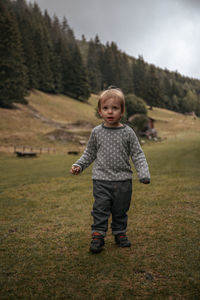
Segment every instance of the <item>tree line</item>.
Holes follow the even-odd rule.
[[[186,113],[194,111],[200,117],[200,80],[195,79],[183,76],[176,71],[174,72],[164,69],[159,68],[152,64],[146,63],[141,55],[137,58],[131,57],[118,49],[117,45],[113,42],[102,45],[99,40],[98,36],[88,42],[86,47],[86,43],[84,35],[79,43],[79,45],[83,53],[87,51],[87,55],[85,55],[85,62],[87,67],[89,82],[92,92],[96,93],[103,88],[110,85],[115,85],[119,87],[127,94],[135,94],[138,98],[142,99],[151,107],[156,106],[154,107],[166,108],[177,112]]]
[[[134,94],[136,99],[142,99],[151,107],[155,106],[185,113],[193,111],[200,117],[200,80],[187,77],[175,72],[159,68],[144,61],[143,57],[134,58],[121,51],[115,42],[102,44],[98,36],[88,42],[82,35],[82,40],[76,40],[73,31],[64,17],[61,22],[56,16],[50,17],[46,9],[43,14],[37,4],[28,3],[24,0],[0,0],[0,107],[11,107],[13,102],[20,102],[25,103],[24,99],[30,89],[38,89],[48,93],[63,94],[68,95],[81,101],[87,101],[91,93],[98,93],[110,85],[114,85],[122,89],[126,95]]]

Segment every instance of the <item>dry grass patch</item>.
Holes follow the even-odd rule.
[[[64,151],[66,152],[74,149],[79,150],[79,146],[74,144],[73,140],[59,141],[47,138],[48,134],[60,128],[67,132],[73,131],[73,135],[88,136],[93,126],[99,123],[99,121],[95,116],[95,96],[93,95],[89,100],[89,104],[80,102],[65,96],[58,96],[46,94],[38,91],[33,91],[27,98],[30,104],[26,105],[17,104],[15,109],[0,109],[0,151],[13,151],[13,149],[5,148],[13,145],[17,145],[47,148],[55,148],[59,151]]]
[[[83,102],[77,101],[72,98],[62,95],[52,95],[48,94],[38,91],[33,91],[27,99],[30,104],[44,116],[48,119],[62,123],[66,124],[67,123],[73,123],[79,120],[86,120],[91,123],[95,125],[97,123],[97,119],[95,115],[94,107],[91,105]]]
[[[198,133],[200,129],[200,118],[198,118],[194,119],[192,116],[188,116],[178,113],[165,109],[157,108],[153,108],[153,110],[148,110],[148,115],[156,120],[155,125],[156,130],[157,128],[158,134],[162,137],[166,137],[168,138],[177,136],[187,132],[189,134],[194,132]]]

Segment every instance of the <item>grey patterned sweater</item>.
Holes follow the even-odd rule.
[[[90,165],[94,161],[93,169],[92,174],[92,178],[96,180],[121,181],[131,179],[132,177],[132,172],[130,163],[129,158],[131,157],[140,180],[145,179],[150,179],[150,175],[148,165],[144,154],[142,150],[136,135],[133,130],[129,126],[125,125],[122,127],[118,127],[114,128],[106,127],[102,124],[93,129],[86,148],[82,156],[78,159],[74,165],[79,165],[82,171]]]

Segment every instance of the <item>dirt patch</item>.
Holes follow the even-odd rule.
[[[69,142],[73,142],[75,141],[75,137],[72,133],[64,131],[65,130],[58,129],[56,130],[55,130],[46,134],[46,136],[50,141],[54,141]]]
[[[77,130],[75,129],[82,130],[91,129],[95,126],[93,124],[87,121],[83,120],[79,120],[75,123],[63,123],[51,120],[47,118],[40,113],[32,106],[28,104],[27,107],[31,113],[32,117],[33,117],[50,126],[59,129],[68,129]]]
[[[95,126],[94,125],[87,121],[83,120],[79,120],[75,123],[68,124],[68,126],[76,127],[85,129],[91,129]]]
[[[46,134],[45,136],[51,141],[56,141],[64,143],[70,143],[68,142],[76,143],[80,143],[78,144],[83,145],[87,143],[87,141],[85,137],[78,135],[75,133],[66,131],[62,129],[57,129],[53,131]]]

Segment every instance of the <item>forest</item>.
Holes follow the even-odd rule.
[[[148,106],[164,108],[182,113],[189,113],[193,112],[200,117],[200,80],[184,76],[175,71],[160,68],[145,61],[141,55],[136,58],[129,55],[119,49],[115,42],[107,42],[104,46],[97,35],[88,41],[83,34],[81,40],[77,40],[66,18],[61,21],[57,16],[50,17],[47,11],[42,12],[37,4],[28,3],[24,0],[1,0],[0,5],[0,107],[11,108],[14,102],[27,103],[26,96],[31,89],[37,89],[47,93],[68,95],[80,101],[87,101],[91,93],[97,94],[110,85],[114,85],[122,89],[126,96],[134,94],[134,99],[145,102]]]

